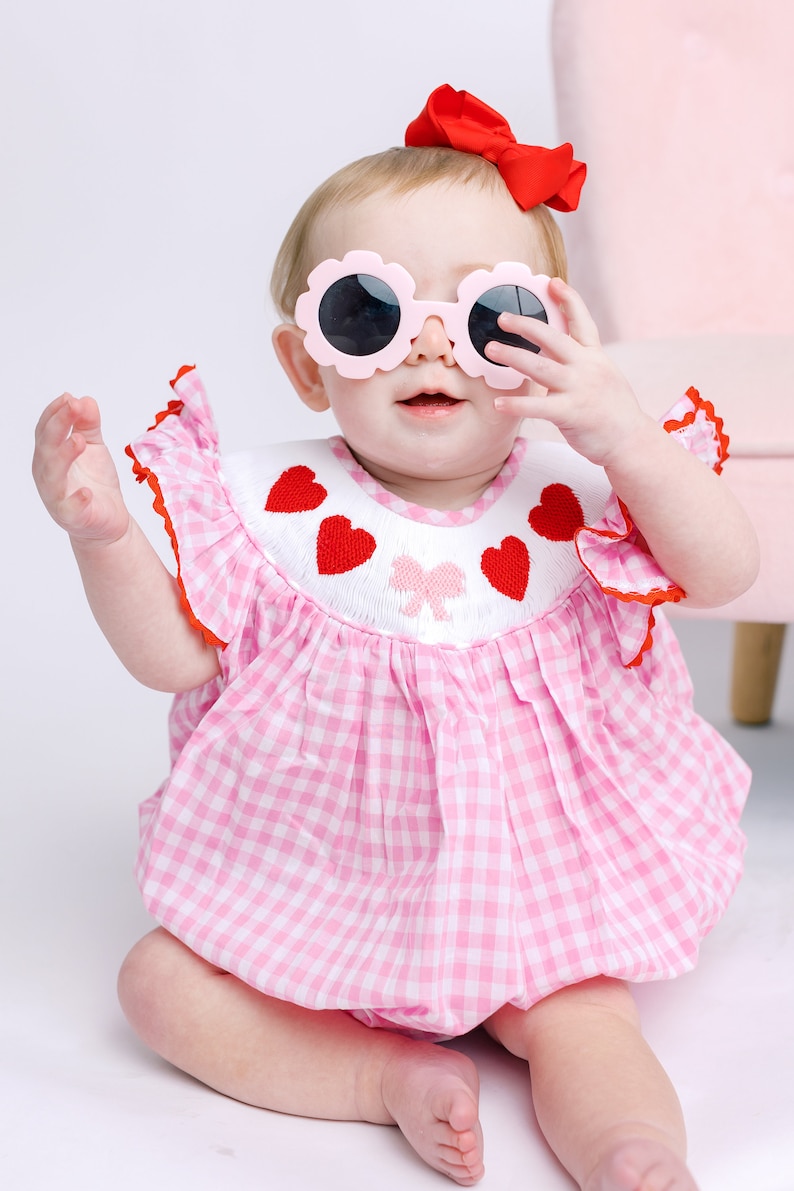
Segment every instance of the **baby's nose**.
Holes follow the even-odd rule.
[[[448,336],[443,321],[439,315],[430,315],[425,321],[420,331],[413,341],[406,362],[411,364],[440,360],[447,366],[452,366],[455,362],[452,349],[452,344]]]

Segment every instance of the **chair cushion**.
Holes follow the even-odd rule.
[[[607,345],[606,349],[630,381],[642,406],[655,417],[660,417],[689,386],[693,385],[704,399],[711,401],[718,415],[722,417],[730,440],[730,454],[735,459],[749,457],[794,457],[794,336],[778,335],[714,335],[636,340]],[[794,509],[794,471],[792,467],[789,507]]]

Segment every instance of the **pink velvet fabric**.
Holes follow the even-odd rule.
[[[709,333],[793,333],[794,325],[794,79],[790,66],[794,39],[794,7],[786,0],[766,0],[755,7],[732,0],[676,0],[639,4],[632,0],[556,0],[553,22],[555,75],[560,129],[590,169],[579,211],[564,221],[575,268],[606,340]]]
[[[753,518],[761,542],[763,567],[756,585],[740,599],[706,615],[735,619],[784,623],[794,619],[794,343],[794,75],[789,64],[794,35],[794,8],[785,0],[769,0],[751,9],[735,0],[669,0],[664,4],[637,4],[635,0],[556,0],[553,16],[553,43],[559,131],[590,168],[579,211],[564,217],[573,283],[585,296],[606,342],[650,412],[659,412],[691,384],[720,409],[732,446],[724,475]]]

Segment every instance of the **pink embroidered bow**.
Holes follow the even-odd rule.
[[[454,563],[446,562],[426,571],[417,560],[409,556],[401,556],[393,561],[393,571],[390,582],[395,590],[413,592],[413,597],[401,610],[406,616],[417,617],[425,603],[430,605],[435,620],[449,620],[450,615],[443,603],[444,599],[460,596],[465,590],[465,577],[463,571]]]

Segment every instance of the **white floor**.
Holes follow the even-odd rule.
[[[129,872],[135,841],[134,804],[158,778],[165,751],[133,756],[133,738],[158,740],[164,700],[136,689],[108,658],[105,699],[123,698],[127,714],[115,729],[93,734],[79,711],[89,687],[76,666],[62,686],[61,718],[70,728],[34,751],[20,798],[3,806],[4,959],[2,1033],[0,1168],[6,1187],[31,1191],[50,1187],[147,1191],[285,1191],[323,1187],[349,1191],[439,1188],[442,1178],[420,1165],[394,1128],[295,1119],[252,1109],[206,1090],[149,1055],[131,1036],[115,1004],[114,973],[129,944],[147,927]],[[692,1165],[706,1191],[791,1191],[794,1186],[794,941],[792,937],[794,822],[794,648],[789,639],[774,724],[760,729],[733,727],[725,711],[730,628],[717,623],[677,623],[696,682],[700,711],[719,726],[755,768],[755,783],[745,821],[749,840],[746,877],[728,914],[708,940],[697,972],[672,984],[642,987],[638,992],[648,1035],[679,1088],[689,1123]],[[475,1034],[463,1045],[481,1064],[488,1172],[483,1187],[503,1191],[563,1191],[573,1186],[546,1149],[532,1117],[527,1079],[521,1065]],[[45,700],[31,715],[51,718],[54,707]],[[61,633],[58,648],[64,668],[69,666]]]

